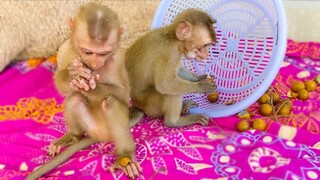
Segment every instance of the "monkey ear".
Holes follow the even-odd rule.
[[[186,22],[180,22],[177,27],[176,30],[176,35],[179,40],[182,41],[190,38],[192,34],[192,25],[190,23]]]
[[[71,31],[75,30],[74,29],[74,22],[71,17],[70,19],[69,17],[68,22],[68,24]]]

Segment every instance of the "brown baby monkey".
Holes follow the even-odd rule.
[[[110,170],[122,169],[126,175],[132,178],[139,175],[142,171],[140,165],[134,161],[135,144],[129,128],[129,98],[130,92],[128,78],[124,62],[124,54],[118,47],[120,37],[123,32],[118,20],[117,14],[105,6],[90,3],[80,7],[74,20],[70,20],[71,37],[60,48],[58,54],[58,68],[55,74],[55,81],[57,89],[65,96],[64,107],[64,117],[69,130],[68,132],[49,146],[49,154],[53,156],[60,153],[62,147],[69,146],[67,149],[50,161],[30,174],[26,179],[35,179],[48,172],[69,158],[74,153],[96,142],[114,142],[116,147],[116,152],[117,160]],[[90,137],[81,139],[85,133]]]
[[[216,86],[213,81],[206,79],[206,75],[201,76],[197,76],[180,67],[182,56],[190,56],[198,60],[209,57],[209,45],[215,43],[216,39],[215,32],[213,26],[215,22],[208,14],[202,11],[194,9],[188,9],[177,15],[171,25],[154,30],[148,33],[136,41],[127,51],[125,57],[131,90],[132,107],[130,110],[130,124],[133,125],[141,120],[144,114],[153,117],[164,117],[164,124],[170,127],[174,127],[185,126],[199,123],[207,126],[209,118],[205,115],[197,114],[182,116],[189,108],[195,105],[195,102],[188,100],[183,103],[182,96],[188,93],[203,92],[210,93],[216,90]]]

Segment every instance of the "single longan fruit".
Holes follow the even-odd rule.
[[[286,101],[284,105],[288,107],[289,107],[290,110],[292,110],[292,102],[290,101]],[[285,100],[284,100],[280,101],[278,108],[279,107],[283,104]]]
[[[250,127],[250,126],[249,122],[245,120],[242,120],[238,122],[237,125],[237,129],[240,133],[241,132],[248,130]]]
[[[309,80],[305,82],[305,83],[306,90],[310,91],[308,92],[315,91],[317,87],[317,83],[313,80]]]
[[[302,89],[298,91],[298,98],[301,100],[307,100],[309,97],[309,93],[306,89]]]
[[[291,111],[290,107],[289,106],[285,104],[285,105],[282,106],[279,110],[277,114],[280,115],[289,115]]]
[[[127,157],[123,157],[119,159],[119,165],[123,167],[126,167],[131,161],[131,159]]]
[[[273,109],[272,105],[268,104],[262,104],[260,107],[259,111],[261,115],[266,116],[270,116],[272,114],[273,110]]]
[[[274,105],[279,103],[280,101],[280,95],[277,93],[272,92],[271,95],[273,102]]]
[[[265,93],[266,94],[264,94],[259,98],[258,102],[261,104],[269,103],[270,101],[270,96],[269,95]]]
[[[209,102],[214,103],[218,101],[219,100],[219,96],[218,92],[214,92],[212,93],[207,95],[207,98]]]
[[[266,124],[264,120],[262,119],[257,119],[253,121],[253,129],[260,130],[260,131],[264,131],[266,128]]]
[[[291,87],[291,89],[293,92],[297,92],[302,89],[305,89],[305,84],[301,81],[297,81],[293,82],[293,83]]]

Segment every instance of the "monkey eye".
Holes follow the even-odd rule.
[[[110,54],[110,52],[105,52],[107,53],[98,53],[98,55],[104,57],[102,56],[106,56]]]
[[[89,51],[85,51],[83,52],[87,55],[92,55],[94,53]]]

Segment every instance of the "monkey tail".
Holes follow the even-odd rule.
[[[32,172],[26,177],[26,180],[34,180],[40,177],[53,169],[64,162],[68,159],[75,153],[80,150],[85,148],[97,142],[97,141],[91,138],[85,138],[83,139],[67,148],[67,149],[50,161],[44,164],[43,165]]]

